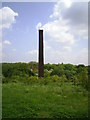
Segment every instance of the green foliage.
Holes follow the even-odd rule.
[[[50,76],[50,74],[49,70],[45,69],[44,72],[44,77],[46,77]]]
[[[32,118],[52,118],[56,120],[56,118],[64,118],[69,119],[73,118],[76,119],[83,118],[87,118],[88,116],[88,93],[83,87],[79,86],[72,85],[72,83],[66,82],[60,86],[58,86],[57,82],[54,82],[54,84],[43,84],[39,83],[39,84],[36,83],[28,85],[20,83],[13,83],[3,84],[2,87],[3,88],[2,95],[2,100],[3,98],[2,105],[2,117],[5,118],[17,119],[25,118],[23,119]],[[29,78],[35,81],[35,77],[33,76]],[[45,78],[40,78],[39,81],[44,79]],[[55,75],[53,78],[54,79]],[[36,79],[38,80],[37,77]]]
[[[47,84],[51,82],[62,81],[68,82],[68,81],[73,83],[73,85],[81,85],[86,89],[88,90],[88,76],[90,76],[90,66],[87,67],[87,66],[80,64],[82,65],[79,65],[75,66],[77,65],[67,64],[49,64],[49,63],[44,65],[44,78],[42,78],[42,84],[44,80],[45,85],[46,84]],[[29,62],[31,63],[3,63],[2,66],[2,75],[3,75],[2,79],[3,83],[6,83],[14,81],[15,83],[15,81],[31,83],[37,82],[38,81],[34,79],[37,79],[38,75],[38,63],[34,62]],[[32,81],[34,82],[31,82]]]
[[[24,63],[3,63],[2,66],[2,74],[6,77],[11,78],[13,76],[17,76],[15,75],[22,76],[26,76],[24,75],[33,76],[36,74],[34,72],[29,65],[30,64]]]
[[[44,70],[45,69],[49,70],[52,69],[52,65],[48,63],[49,64],[45,64],[44,66]]]
[[[51,75],[55,75],[62,76],[64,74],[64,70],[62,66],[56,66],[51,73]]]
[[[28,78],[24,80],[24,83],[28,85],[34,83],[38,83],[38,77],[36,76],[30,76],[32,77],[28,77]]]
[[[69,118],[86,117],[87,119],[88,113],[88,91],[89,87],[88,82],[88,75],[90,78],[90,66],[79,65],[63,64],[45,64],[44,67],[44,77],[39,78],[38,75],[38,63],[34,62],[29,62],[31,63],[3,63],[2,66],[2,74],[3,90],[3,102],[2,106],[3,112],[3,117],[13,118],[17,117],[18,118],[55,118],[53,119],[60,118]]]
[[[60,77],[57,75],[53,75],[51,78],[51,79],[53,82],[57,82],[60,81]]]

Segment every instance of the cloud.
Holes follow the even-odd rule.
[[[89,42],[87,41],[88,39],[88,4],[86,3],[82,3],[76,2],[78,3],[74,3],[70,1],[69,0],[70,4],[63,2],[59,1],[58,0],[54,6],[53,11],[53,13],[49,16],[50,18],[50,20],[45,24],[41,26],[45,32],[45,44],[46,42],[45,49],[45,63],[63,63],[61,62],[67,63],[71,63],[76,64],[83,63],[87,65],[88,64],[87,59],[88,61],[88,57],[87,48],[84,48],[83,44]],[[86,42],[84,41],[85,39],[86,41]],[[76,52],[75,50],[76,48]],[[47,47],[48,46],[50,47]]]
[[[88,50],[86,47],[85,49],[84,42],[86,45],[88,33],[87,27],[88,29],[87,18],[88,18],[87,15],[88,11],[87,7],[87,3],[72,3],[71,0],[69,0],[69,4],[67,0],[67,2],[62,2],[59,0],[59,2],[58,0],[54,6],[53,11],[53,12],[49,17],[49,18],[48,22],[42,25],[42,23],[40,22],[36,25],[36,29],[43,29],[45,32],[44,37],[45,35],[45,40],[44,47],[45,55],[44,60],[45,58],[45,63],[70,63],[77,64],[81,63],[88,64]],[[6,17],[2,18],[3,20],[3,25],[2,23],[4,29],[7,29],[11,27],[14,22],[15,24],[15,17],[18,16],[18,13],[17,13],[10,8],[6,7],[4,7],[3,11],[3,15],[4,17],[4,13]],[[27,51],[24,58],[22,54],[21,60],[19,54],[18,55],[18,60],[31,61],[38,61],[38,52],[35,48],[35,50]],[[6,12],[9,14],[5,14],[5,9],[7,9]],[[12,57],[13,60],[17,58]],[[11,57],[7,57],[8,59]],[[16,54],[16,52],[13,53]],[[0,13],[1,15],[1,10]],[[8,15],[8,18],[7,16]]]
[[[66,5],[68,2],[67,0],[67,2],[64,0],[64,2],[61,2],[60,0],[55,4],[53,13],[50,15],[51,18],[56,19],[67,23],[65,24],[70,27],[69,28],[69,29],[73,35],[78,37],[78,39],[89,39],[87,38],[88,34],[88,3],[86,2],[82,3],[84,2],[78,3],[80,2],[73,2],[69,1],[71,2],[69,7],[66,7],[65,3]]]
[[[41,28],[42,24],[40,21],[36,26],[36,28],[37,30]]]
[[[37,59],[38,54],[38,50],[29,50],[31,51],[27,51],[25,54],[25,59],[26,63],[28,61],[38,61],[38,57]]]
[[[81,26],[82,25],[86,25],[88,21],[88,3],[80,3],[82,4],[78,3],[72,3],[71,7],[69,8],[65,8],[62,10],[61,11],[62,18],[69,20],[70,24],[73,25],[77,25]]]
[[[0,9],[0,23],[3,23],[1,24],[3,25],[0,24],[0,29],[4,28],[5,30],[5,28],[8,29],[10,28],[13,23],[15,23],[15,17],[18,16],[18,13],[14,12],[11,8],[7,7],[4,7]]]
[[[34,55],[32,54],[37,54],[37,50],[30,50],[32,51],[28,51],[27,54]]]
[[[7,45],[11,45],[11,42],[9,40],[5,40],[4,42],[3,40],[3,44]]]
[[[52,50],[52,48],[47,41],[44,40],[44,45],[45,51]]]
[[[50,22],[46,24],[42,27],[44,29],[46,37],[46,39],[51,40],[54,42],[58,42],[58,43],[66,45],[65,44],[71,45],[74,44],[74,37],[70,32],[69,28],[66,24],[65,26],[65,22],[64,24],[63,22],[58,20],[54,20],[53,22]]]
[[[15,17],[18,16],[18,13],[14,12],[11,8],[7,7],[2,7],[4,8],[0,8],[0,40],[2,40],[2,29],[9,29],[12,25],[12,24],[16,22]]]
[[[1,62],[1,58],[4,56],[5,58],[5,54],[4,52],[3,54],[1,49],[3,48],[1,48],[2,44],[2,29],[9,29],[12,25],[13,24],[16,22],[15,16],[16,18],[18,15],[19,14],[15,12],[9,7],[3,7],[1,8],[0,9],[0,60]],[[11,42],[7,40],[5,40],[4,42],[3,40],[3,45],[11,45]]]
[[[64,50],[71,52],[69,51],[71,51],[71,47],[67,46],[64,46]]]
[[[78,52],[77,55],[74,56],[74,63],[79,64],[77,63],[82,64],[85,63],[83,64],[88,65],[88,48],[84,48]]]
[[[78,53],[75,53],[71,51],[69,53],[68,50],[64,50],[62,51],[56,50],[56,51],[53,49],[50,51],[46,53],[45,58],[45,63],[62,63],[66,64],[69,63],[78,65],[79,64],[83,64],[88,65],[88,49],[86,48],[81,49],[83,50],[78,51]]]

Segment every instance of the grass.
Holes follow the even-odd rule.
[[[81,118],[88,117],[88,93],[85,89],[80,86],[73,86],[71,82],[69,83],[67,82],[60,85],[56,83],[44,84],[37,83],[28,85],[24,83],[11,83],[3,84],[3,92],[2,96],[3,100],[2,107],[2,114],[3,118]]]

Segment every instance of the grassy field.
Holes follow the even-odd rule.
[[[61,84],[54,83],[46,84],[34,83],[36,84],[30,84],[28,85],[24,83],[7,83],[3,84],[3,92],[2,96],[3,100],[2,109],[2,114],[3,118],[65,118],[83,118],[88,116],[88,93],[85,89],[80,86],[76,86],[74,85],[70,82],[66,82],[61,85]]]

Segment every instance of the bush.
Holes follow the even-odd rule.
[[[58,75],[54,75],[49,78],[54,82],[56,82],[60,81],[60,77]]]
[[[38,83],[38,77],[36,76],[32,76],[28,78],[23,82],[26,84]]]
[[[8,83],[8,80],[5,78],[3,78],[2,81],[2,83]]]
[[[64,73],[63,67],[59,66],[56,66],[53,70],[50,75],[52,76],[55,75],[61,76],[65,74]]]
[[[61,81],[67,82],[68,81],[65,75],[64,74],[61,78],[60,76]]]
[[[59,82],[66,82],[68,81],[73,82],[74,85],[81,85],[86,89],[88,90],[88,74],[90,77],[90,66],[78,65],[77,66],[70,64],[45,64],[44,67],[45,68],[44,71],[44,77],[42,78],[38,78],[38,63],[34,62],[29,62],[31,63],[2,63],[2,72],[3,76],[2,77],[2,81],[3,83],[14,82],[24,82],[28,84],[35,83],[43,84],[47,85],[45,84],[56,82],[62,84]]]
[[[46,77],[50,76],[50,72],[46,69],[44,71],[44,77]]]

